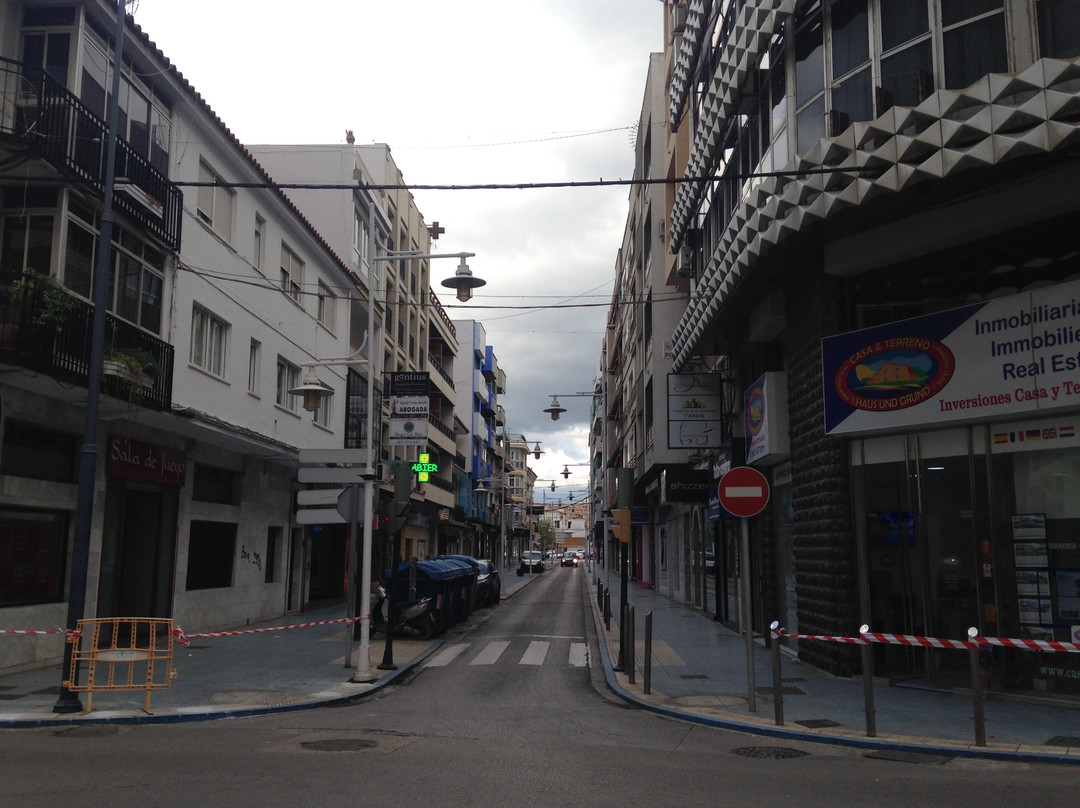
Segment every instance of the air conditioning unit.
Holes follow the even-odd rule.
[[[677,255],[675,273],[681,277],[693,277],[693,251],[691,247],[684,244],[680,249]]]
[[[686,5],[677,4],[670,7],[670,34],[677,35],[684,33],[686,23],[688,10]]]

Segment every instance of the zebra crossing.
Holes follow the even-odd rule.
[[[481,644],[463,642],[447,647],[423,664],[425,668],[447,667],[459,660],[467,666],[492,666],[505,659],[524,666],[541,666],[545,664],[564,664],[569,667],[589,667],[588,646],[586,642],[564,637],[546,637],[517,640],[491,640]]]

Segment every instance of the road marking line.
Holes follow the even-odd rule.
[[[574,667],[584,667],[588,665],[587,643],[581,643],[575,642],[570,644],[569,657],[569,664]]]
[[[550,642],[542,641],[532,641],[519,662],[522,665],[542,665],[550,646]]]
[[[469,664],[472,665],[492,665],[496,663],[501,655],[509,645],[509,641],[501,641],[497,642],[490,642],[485,647]]]
[[[437,655],[427,663],[425,667],[440,667],[448,665],[469,647],[470,643],[462,643],[457,645],[449,647]]]

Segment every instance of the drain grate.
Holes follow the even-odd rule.
[[[1044,746],[1076,747],[1080,747],[1080,736],[1073,736],[1059,735],[1052,737],[1043,743]]]
[[[302,742],[301,746],[309,751],[328,752],[347,752],[362,751],[376,747],[377,742],[367,739],[327,739],[318,741]]]
[[[797,687],[781,687],[781,695],[806,695],[806,692]],[[760,695],[775,695],[775,688],[771,686],[759,686],[755,688],[755,692]]]
[[[807,728],[815,729],[836,727],[843,726],[839,723],[828,719],[810,719],[806,720],[796,721],[796,723]]]
[[[680,679],[687,680],[705,680],[709,678],[708,675],[702,674],[684,674],[680,675]]]
[[[880,760],[930,765],[940,765],[953,759],[949,756],[937,755],[926,753],[908,752],[897,750],[883,750],[869,753],[864,756],[867,758]]]
[[[782,747],[770,747],[746,747],[736,748],[732,750],[732,754],[738,755],[743,757],[780,760],[781,759],[790,759],[805,756],[809,753],[797,749]]]

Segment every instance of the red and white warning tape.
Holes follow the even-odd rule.
[[[1037,651],[1075,653],[1080,653],[1080,643],[1009,638],[984,637],[980,636],[965,640],[956,640],[915,635],[906,635],[872,632],[863,633],[856,637],[849,637],[826,635],[788,634],[781,628],[771,631],[774,638],[783,637],[802,640],[813,640],[851,644],[882,643],[915,647],[949,649],[976,649],[987,646],[995,646]]]
[[[236,636],[311,627],[341,623],[351,623],[360,621],[363,617],[348,617],[330,620],[309,622],[305,623],[265,628],[187,634],[178,626],[173,628],[174,639],[187,647],[193,638],[210,638]]]
[[[0,634],[21,635],[63,635],[67,637],[79,637],[82,633],[77,630],[66,630],[58,627],[54,630],[10,630],[0,629]]]

